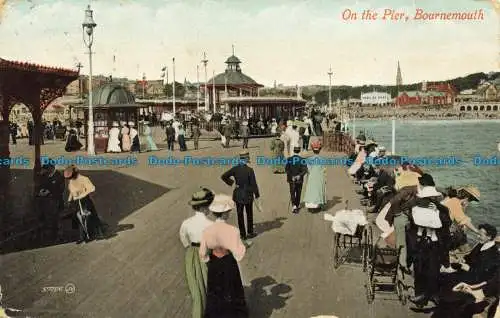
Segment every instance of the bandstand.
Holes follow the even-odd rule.
[[[238,118],[272,118],[281,119],[285,121],[289,119],[293,119],[297,114],[304,110],[307,101],[299,98],[273,97],[230,97],[228,98],[223,98],[221,103],[225,103],[228,107],[227,112]]]
[[[208,80],[207,85],[207,91],[209,95],[209,110],[212,111],[214,100],[219,109],[232,114],[240,118],[290,118],[296,115],[297,111],[305,107],[306,101],[300,98],[280,97],[272,97],[260,96],[259,89],[264,86],[242,72],[240,65],[242,63],[240,59],[234,55],[234,50],[233,54],[225,61],[226,67],[225,71]]]

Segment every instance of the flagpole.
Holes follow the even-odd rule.
[[[197,65],[197,111],[200,111],[200,92],[199,75],[199,65]]]
[[[142,82],[142,98],[145,99],[145,85],[146,77],[145,73],[143,73]]]
[[[213,112],[215,115],[216,111],[216,97],[215,80],[215,70],[213,70],[213,78],[212,82],[213,88]]]
[[[173,63],[173,70],[172,68],[173,76],[172,90],[173,92],[173,114],[175,118],[176,110],[176,104],[175,87],[175,58],[172,59]]]

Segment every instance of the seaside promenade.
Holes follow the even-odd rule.
[[[95,201],[99,214],[109,223],[115,236],[85,245],[67,243],[1,255],[0,261],[3,304],[8,307],[23,309],[36,317],[96,317],[100,318],[145,317],[185,318],[191,315],[191,301],[184,278],[184,251],[179,241],[178,233],[181,222],[192,214],[188,202],[192,193],[202,186],[208,187],[217,192],[231,194],[232,190],[220,180],[220,176],[228,167],[147,167],[148,155],[167,156],[166,149],[158,152],[138,154],[138,167],[120,167],[112,168],[94,167],[97,171],[83,171],[96,185]],[[377,295],[373,305],[367,305],[364,285],[366,277],[359,265],[344,265],[334,272],[332,264],[332,239],[331,223],[323,220],[323,213],[311,214],[303,209],[299,215],[293,215],[289,210],[289,193],[285,175],[273,175],[270,167],[254,165],[262,198],[263,212],[255,211],[256,237],[240,265],[252,318],[276,317],[305,318],[317,315],[334,315],[340,318],[388,317],[424,317],[401,305],[395,295]],[[359,202],[344,167],[330,167],[327,172],[328,213],[332,213],[344,207],[343,200],[350,200],[352,208],[359,207]],[[237,142],[231,149],[222,149],[218,141],[202,141],[198,151],[174,152],[173,156],[235,156],[242,149]],[[269,147],[270,139],[250,140],[249,151],[253,159],[258,155],[270,155]],[[54,157],[61,155],[67,156],[60,141],[52,145],[49,141],[42,149],[42,154]],[[33,156],[33,149],[23,142],[11,148],[12,156]],[[74,291],[49,291],[45,287],[74,287]],[[235,212],[228,222],[236,224]],[[82,152],[70,155],[86,155]],[[123,158],[129,154],[118,154]]]

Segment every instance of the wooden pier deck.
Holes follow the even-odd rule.
[[[105,220],[121,215],[119,210],[127,209],[129,199],[143,200],[147,189],[154,185],[165,188],[129,213],[125,213],[116,220],[117,225],[128,229],[109,239],[82,245],[70,243],[13,253],[0,256],[0,283],[3,288],[3,302],[6,306],[26,310],[36,317],[96,317],[100,318],[147,317],[184,318],[190,317],[191,300],[185,283],[183,267],[184,252],[178,238],[179,224],[192,213],[187,203],[192,192],[200,186],[207,186],[218,192],[231,193],[232,189],[219,180],[226,167],[146,167],[147,154],[140,154],[141,166],[115,169],[118,173],[131,177],[128,185],[121,182],[97,182],[96,205]],[[270,168],[254,164],[263,202],[264,213],[255,212],[256,230],[258,234],[241,264],[242,273],[252,317],[259,318],[275,317],[306,318],[317,315],[334,315],[340,318],[375,317],[421,317],[400,304],[394,296],[377,297],[373,305],[367,305],[364,286],[365,275],[359,266],[342,266],[335,272],[332,265],[332,234],[329,222],[324,221],[322,213],[312,214],[304,210],[297,216],[288,211],[289,194],[284,175],[273,175]],[[328,168],[327,190],[331,213],[342,208],[342,200],[349,199],[354,205],[358,203],[354,189],[342,167]],[[221,150],[219,142],[201,142],[202,150],[183,153],[176,151],[173,156],[229,156],[237,154],[241,148],[237,147]],[[257,155],[269,155],[269,140],[252,140],[249,148],[252,159]],[[43,291],[44,287],[73,286],[67,284],[74,284],[74,293]],[[57,153],[62,146],[48,144],[41,150],[45,153]],[[13,154],[31,156],[31,149],[26,146]],[[166,156],[166,151],[153,153],[158,156]],[[236,225],[235,214],[229,222]]]

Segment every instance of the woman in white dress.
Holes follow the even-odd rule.
[[[131,142],[130,135],[129,136],[130,131],[126,124],[126,122],[122,122],[121,135],[121,143],[122,151],[130,151],[131,146]]]
[[[120,131],[118,122],[113,122],[112,128],[109,131],[109,136],[107,148],[107,152],[117,153],[121,152],[119,136],[120,135]]]

